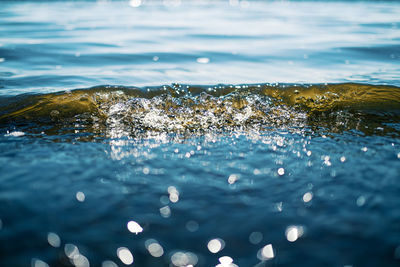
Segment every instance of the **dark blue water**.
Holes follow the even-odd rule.
[[[242,266],[399,266],[400,255],[400,4],[396,2],[368,1],[133,1],[0,1],[0,266],[78,266]]]

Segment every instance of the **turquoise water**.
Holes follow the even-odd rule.
[[[0,266],[220,266],[399,266],[400,257],[400,6],[397,2],[363,1],[135,1],[6,1],[0,3]]]

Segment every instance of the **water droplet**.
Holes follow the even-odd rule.
[[[197,62],[202,64],[206,64],[210,62],[210,59],[205,57],[200,57],[202,58],[197,58]]]
[[[50,232],[49,232],[47,236],[48,243],[52,246],[55,247],[60,247],[61,243],[61,239],[60,238],[56,233]]]
[[[277,172],[279,176],[280,175],[281,176],[285,174],[285,169],[283,168],[279,168]]]
[[[169,196],[169,200],[173,203],[175,203],[179,201],[179,192],[176,188],[176,187],[173,186],[169,186],[168,189]]]
[[[154,257],[160,257],[164,254],[164,250],[162,246],[155,240],[153,239],[149,239],[145,241],[145,245],[149,253]]]
[[[233,259],[231,257],[227,256],[223,256],[219,258],[219,261],[222,265],[227,266],[233,263]]]
[[[133,263],[134,259],[132,254],[128,248],[124,247],[121,247],[117,249],[117,255],[120,260],[126,265],[131,265]]]
[[[217,253],[223,249],[225,245],[225,243],[222,239],[216,238],[217,239],[213,239],[208,242],[207,247],[211,253]]]
[[[83,192],[79,191],[76,193],[76,199],[80,202],[84,202],[85,200],[85,194]]]
[[[283,208],[283,202],[280,202],[275,204],[275,208],[276,208],[278,212],[282,212]]]
[[[171,216],[171,210],[169,206],[165,206],[161,208],[160,209],[160,213],[162,217],[167,218]]]
[[[73,263],[75,266],[76,267],[89,267],[90,265],[89,261],[84,255],[81,254],[77,255],[77,256],[73,258]]]
[[[142,232],[143,230],[143,229],[137,222],[133,221],[129,221],[127,224],[127,227],[130,232],[133,233],[137,234]]]
[[[181,266],[196,265],[198,261],[198,257],[193,253],[189,252],[185,252],[177,251],[179,252],[175,252],[171,257],[171,262],[176,266]]]
[[[294,242],[299,238],[300,234],[298,227],[294,226],[291,226],[286,229],[286,237],[289,242]]]
[[[71,259],[72,259],[76,257],[80,254],[78,249],[75,245],[71,244],[65,244],[64,248],[64,252],[67,257]]]
[[[304,194],[303,197],[303,201],[306,203],[311,201],[313,197],[313,194],[310,192],[308,192]]]
[[[171,193],[169,197],[169,200],[173,203],[175,203],[179,201],[179,194],[175,193]]]
[[[272,244],[267,244],[269,245],[265,245],[262,249],[260,249],[257,255],[257,257],[261,260],[267,260],[271,259],[275,257],[275,255]]]
[[[228,182],[229,184],[233,184],[239,179],[239,175],[235,174],[231,174],[228,178]]]
[[[129,3],[130,6],[135,8],[139,7],[142,3],[142,0],[130,0]]]
[[[366,201],[366,198],[363,196],[359,196],[356,201],[357,206],[358,206],[360,207],[364,205]]]
[[[324,156],[323,158],[324,162],[323,162],[327,167],[328,165],[328,167],[332,165],[330,160],[330,156]]]

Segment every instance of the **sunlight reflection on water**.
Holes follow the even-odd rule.
[[[71,2],[66,1],[41,4],[26,2],[2,4],[4,16],[0,19],[6,26],[0,39],[0,64],[5,74],[5,87],[0,90],[0,94],[12,94],[37,91],[44,92],[103,84],[144,85],[157,85],[177,82],[195,84],[282,82],[304,83],[353,81],[359,82],[399,84],[398,76],[400,55],[398,49],[397,40],[400,36],[398,16],[400,6],[393,2],[347,2],[295,1],[150,1],[133,0],[129,1]]]
[[[113,267],[121,265],[146,266],[328,266],[397,266],[400,258],[400,232],[398,227],[400,194],[399,91],[397,87],[353,84],[304,86],[300,83],[359,82],[374,84],[400,85],[399,22],[400,6],[397,2],[277,1],[189,1],[171,0],[157,1],[114,1],[0,2],[0,83],[0,160],[0,266],[92,266]],[[71,90],[103,84],[117,84],[148,87],[136,88],[105,86],[83,90]],[[275,82],[293,82],[301,84],[278,86]],[[70,89],[51,96],[42,93]]]

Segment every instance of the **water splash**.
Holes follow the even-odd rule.
[[[383,134],[398,135],[398,128],[392,126],[400,121],[400,88],[391,86],[379,86],[356,84],[302,85],[243,85],[193,86],[175,84],[169,86],[142,88],[110,86],[105,86],[41,95],[28,95],[5,99],[5,104],[0,110],[0,119],[1,125],[18,127],[27,126],[29,131],[33,129],[32,124],[46,126],[47,132],[74,129],[75,133],[80,132],[92,133],[110,138],[135,137],[164,134],[176,134],[182,136],[240,132],[263,131],[281,129],[315,133],[321,132],[334,133],[353,130],[366,134]]]

